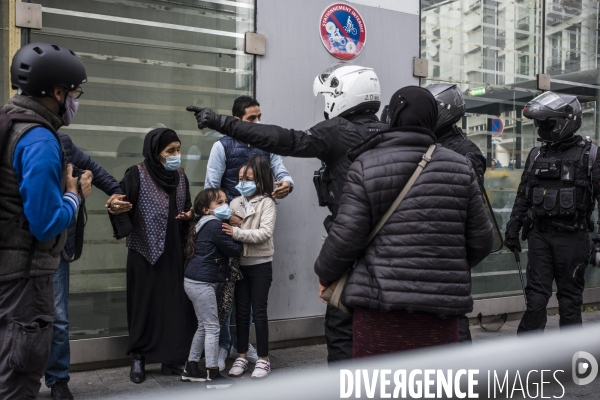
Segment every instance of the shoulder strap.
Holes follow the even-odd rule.
[[[369,236],[367,240],[367,245],[371,244],[370,243],[400,204],[414,184],[421,173],[429,161],[431,161],[431,157],[437,145],[432,144],[427,151],[423,156],[416,169],[413,173],[409,180],[396,199],[373,230]]]
[[[535,163],[535,161],[540,154],[541,152],[541,147],[536,147],[532,150],[531,154],[533,154],[535,151],[535,158],[534,156],[532,160],[530,157],[530,161],[529,166],[527,171],[529,174],[532,170]],[[536,151],[537,149],[537,153]]]

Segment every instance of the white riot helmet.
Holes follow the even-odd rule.
[[[330,67],[315,78],[313,85],[313,93],[316,97],[319,93],[325,97],[325,107],[324,114],[326,120],[337,116],[343,117],[358,113],[377,113],[380,107],[381,88],[377,76],[372,68],[350,65],[342,63],[338,63]]]

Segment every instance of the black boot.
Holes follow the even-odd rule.
[[[230,378],[222,376],[218,369],[207,369],[207,373],[208,375],[206,380],[207,382],[207,389],[225,389],[230,387],[234,384],[234,380]]]
[[[134,383],[142,383],[145,379],[145,358],[138,353],[132,353],[132,357],[130,375],[130,380]]]
[[[183,372],[181,376],[181,381],[198,382],[202,382],[206,381],[207,375],[199,369],[198,362],[187,361]]]
[[[164,375],[182,375],[182,374],[184,370],[184,364],[169,364],[163,363],[161,366],[161,374]]]
[[[58,381],[53,385],[51,387],[51,395],[54,400],[73,400],[73,396],[69,389],[66,381]]]

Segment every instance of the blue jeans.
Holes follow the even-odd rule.
[[[45,373],[45,383],[47,387],[50,387],[58,381],[69,381],[70,359],[69,330],[69,323],[68,310],[70,263],[61,257],[59,266],[53,275],[54,297],[55,312],[53,322],[53,336],[50,354]]]

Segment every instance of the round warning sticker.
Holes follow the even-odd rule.
[[[320,34],[322,42],[325,47],[334,57],[345,60],[349,60],[358,56],[363,49],[366,41],[366,29],[364,21],[358,11],[348,4],[340,3],[335,3],[326,8],[321,17],[320,24]]]

